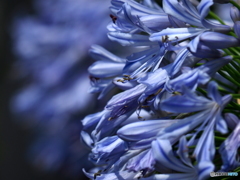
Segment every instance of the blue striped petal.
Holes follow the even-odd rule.
[[[157,45],[156,43],[149,41],[149,37],[144,35],[134,34],[125,33],[117,32],[109,32],[108,35],[109,39],[113,41],[117,41],[119,43],[124,46],[142,46],[155,45],[153,44]]]

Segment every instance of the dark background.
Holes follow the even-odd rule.
[[[68,180],[69,178],[65,177],[58,172],[45,172],[37,171],[30,163],[26,161],[26,152],[30,142],[34,139],[30,131],[25,129],[14,122],[11,114],[9,108],[9,101],[12,94],[20,87],[22,82],[18,82],[11,80],[10,73],[11,64],[14,62],[14,57],[11,52],[11,48],[12,42],[9,33],[9,26],[10,26],[13,14],[20,9],[23,9],[29,13],[34,13],[31,4],[31,0],[0,0],[0,180],[56,180]],[[86,178],[80,178],[81,180]]]

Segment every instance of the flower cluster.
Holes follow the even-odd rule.
[[[224,172],[233,171],[240,166],[240,160],[238,149],[240,145],[239,137],[240,129],[239,113],[240,109],[239,99],[240,59],[240,6],[233,1],[209,0],[194,1],[186,0],[164,0],[160,2],[152,0],[135,1],[131,0],[111,0],[111,15],[112,21],[108,26],[108,36],[111,40],[132,48],[134,52],[122,58],[116,56],[99,46],[92,46],[90,53],[97,61],[88,68],[91,78],[92,92],[100,93],[99,100],[107,94],[114,88],[119,92],[110,99],[102,111],[85,117],[82,121],[83,127],[81,134],[81,139],[91,150],[88,159],[98,167],[89,171],[84,170],[85,175],[91,179],[102,180],[135,180],[139,179],[150,180],[179,179],[190,180],[197,179],[202,180],[210,177],[210,172],[217,171]],[[233,26],[226,24],[209,8],[215,4],[231,3],[234,5],[230,10]]]

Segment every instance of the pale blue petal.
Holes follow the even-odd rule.
[[[183,164],[180,160],[176,158],[172,150],[172,147],[169,140],[165,139],[160,139],[158,138],[157,140],[152,142],[152,147],[153,155],[157,162],[161,164],[161,165],[171,169],[175,171],[184,172],[190,172],[194,169]]]
[[[152,34],[149,39],[152,41],[162,41],[162,37],[167,36],[167,41],[175,42],[183,40],[196,36],[204,31],[204,29],[198,28],[193,28],[189,27],[191,28],[168,28],[161,31],[162,32],[154,33]]]
[[[160,138],[163,139],[168,139],[173,143],[177,142],[181,136],[191,131],[197,127],[199,125],[204,122],[209,115],[209,111],[205,111],[207,112],[201,112],[186,118],[182,119],[168,127],[163,130],[159,135]]]
[[[240,41],[239,40],[232,36],[227,35],[215,32],[203,32],[200,37],[200,41],[205,45],[211,48],[216,49],[223,49],[225,48],[238,46],[240,45]]]
[[[230,113],[225,113],[225,115],[224,116],[227,124],[230,129],[234,130],[237,125],[240,121],[238,117],[234,114]]]
[[[125,59],[123,59],[111,53],[102,47],[97,45],[93,45],[89,51],[90,54],[94,59],[99,60],[107,60],[117,62],[125,62]]]
[[[151,8],[152,9],[156,9],[160,12],[164,13],[163,9],[154,1],[156,0],[144,0],[143,2],[143,6],[144,5]]]
[[[171,76],[171,77],[177,74],[182,66],[186,58],[189,54],[190,53],[187,48],[185,48],[179,51],[175,60],[171,66],[171,69],[169,71],[169,76]]]
[[[113,84],[117,86],[119,88],[123,90],[127,90],[133,88],[139,84],[135,81],[126,81],[122,82],[122,77],[115,77],[117,78],[113,79]]]
[[[177,28],[182,28],[180,27],[184,28],[187,27],[185,23],[178,19],[170,15],[168,15],[169,21],[171,23],[172,27]]]
[[[182,180],[199,180],[196,174],[190,173],[173,173],[171,174],[156,174],[146,178],[140,178],[143,180],[179,180],[177,179]]]
[[[148,15],[140,17],[140,21],[146,26],[152,30],[157,31],[161,31],[161,30],[171,26],[170,22],[169,21],[168,16],[165,14],[161,14],[163,15]]]
[[[240,12],[237,7],[233,6],[232,6],[230,10],[230,14],[231,18],[235,24],[236,21],[240,21]]]
[[[179,147],[177,151],[178,156],[180,157],[181,161],[190,167],[193,167],[190,159],[189,158],[189,154],[188,147],[187,143],[186,136],[182,136],[179,141]]]
[[[197,51],[197,49],[199,44],[200,38],[201,35],[196,36],[193,40],[191,40],[188,44],[188,48],[189,48],[191,52],[196,53]]]
[[[213,6],[213,1],[211,0],[201,0],[201,1],[198,6],[197,8],[200,14],[201,18],[202,19],[203,19],[207,16],[210,9],[209,9],[212,4]]]
[[[94,63],[88,68],[88,72],[89,72],[91,76],[99,78],[104,78],[116,76],[122,74],[123,67],[125,66],[125,63],[120,63],[105,61],[98,61]]]
[[[145,121],[142,121],[129,124],[123,127],[117,131],[118,136],[123,139],[129,141],[139,141],[145,139],[151,138],[157,136],[157,134],[166,127],[167,127],[176,122],[178,122],[175,120],[149,120]]]
[[[195,17],[184,9],[179,3],[177,0],[163,0],[163,8],[166,13],[171,15],[177,18],[182,21],[192,25],[194,25],[198,27],[202,27],[202,25],[199,19]]]
[[[194,98],[184,95],[178,95],[171,97],[163,101],[162,102],[160,106],[162,110],[169,111],[167,112],[182,113],[187,113],[191,112],[202,111],[212,107],[213,105],[213,103],[203,97],[199,96],[197,96]]]
[[[94,144],[94,141],[93,140],[87,132],[83,131],[82,130],[80,135],[81,139],[81,143],[82,141],[87,147],[92,148]]]
[[[186,0],[182,0],[183,5],[184,5],[189,12],[191,14],[197,18],[198,19],[200,19],[200,16],[198,12],[196,7],[194,7],[192,3],[190,2],[192,1]]]
[[[235,168],[240,166],[240,160],[239,162],[240,157],[239,156],[238,149],[240,145],[240,135],[239,137],[240,131],[240,123],[238,123],[234,130],[226,140],[222,143],[220,147],[219,152],[221,155],[223,163],[221,170],[228,172],[229,171],[233,171]]]
[[[222,97],[219,92],[218,89],[218,85],[215,81],[211,81],[208,85],[208,90],[207,88],[208,96],[209,97],[220,105],[223,103],[221,103],[222,101]]]
[[[124,46],[141,46],[156,45],[156,43],[149,41],[149,37],[144,35],[134,34],[125,33],[117,32],[109,32],[108,35],[109,39],[113,41],[117,41],[119,43]]]

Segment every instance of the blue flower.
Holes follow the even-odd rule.
[[[231,172],[232,171],[236,168],[240,166],[240,162],[239,158],[238,149],[240,145],[240,139],[239,135],[240,129],[240,123],[238,122],[235,127],[235,128],[228,138],[222,143],[219,149],[219,153],[221,154],[221,159],[222,157],[223,164],[221,168],[221,171],[227,172]]]

